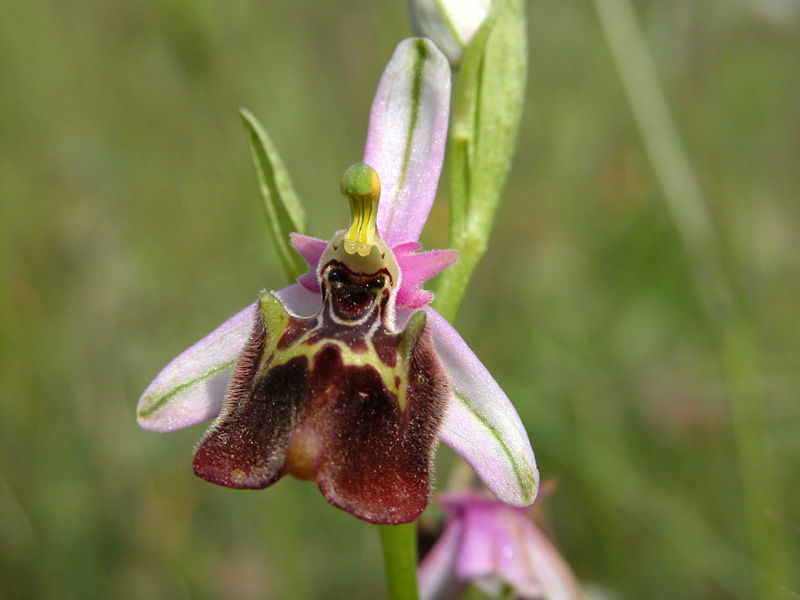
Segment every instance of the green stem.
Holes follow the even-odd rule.
[[[386,575],[389,600],[418,600],[417,577],[416,573],[417,563],[416,523],[409,523],[401,525],[378,525],[382,546]]]
[[[441,276],[436,292],[433,307],[448,321],[453,322],[461,305],[469,282],[476,268],[485,252],[485,238],[471,237],[457,244],[452,244],[459,250],[459,260]]]

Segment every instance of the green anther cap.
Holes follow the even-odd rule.
[[[364,163],[355,163],[346,170],[341,179],[340,184],[341,192],[350,200],[351,214],[351,224],[349,230],[344,234],[343,241],[344,250],[349,254],[357,254],[364,257],[370,254],[372,248],[379,240],[376,221],[380,194],[380,184],[377,172],[371,167]]]
[[[378,203],[380,194],[380,184],[378,175],[373,168],[363,163],[356,163],[347,169],[340,181],[341,192],[348,198],[351,209],[351,222],[349,228],[338,233],[331,241],[320,259],[320,267],[319,278],[331,260],[338,261],[354,273],[365,274],[375,274],[384,269],[389,272],[393,287],[399,285],[401,274],[392,251],[380,237],[377,228]]]

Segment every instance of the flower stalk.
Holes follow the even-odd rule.
[[[387,584],[388,595],[390,600],[419,600],[417,581],[417,535],[415,522],[401,525],[379,525],[378,528],[381,541]]]

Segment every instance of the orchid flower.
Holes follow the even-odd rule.
[[[421,600],[443,600],[454,598],[470,583],[495,598],[508,591],[511,597],[527,600],[583,600],[584,594],[564,560],[548,539],[534,524],[527,509],[507,506],[482,493],[472,491],[443,494],[437,500],[447,513],[448,519],[442,535],[424,559],[418,571]]]
[[[433,203],[442,166],[449,114],[450,70],[446,59],[430,41],[420,38],[402,41],[383,74],[372,106],[364,160],[346,173],[340,187],[351,203],[352,225],[328,242],[292,233],[291,243],[310,267],[296,284],[262,296],[170,362],[141,395],[136,413],[142,428],[165,433],[217,417],[195,453],[194,472],[210,481],[232,487],[266,487],[284,474],[315,480],[329,502],[371,522],[389,524],[413,521],[426,506],[430,490],[430,462],[437,437],[463,456],[494,496],[513,507],[532,504],[538,485],[538,474],[528,436],[509,399],[453,327],[429,305],[432,295],[421,284],[456,261],[457,252],[446,250],[420,252],[419,237]]]

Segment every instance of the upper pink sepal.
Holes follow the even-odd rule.
[[[382,76],[371,110],[367,140],[363,161],[377,171],[381,184],[381,198],[377,219],[378,231],[391,248],[406,242],[416,242],[425,224],[435,196],[442,165],[447,134],[450,96],[450,67],[446,58],[431,41],[423,38],[412,38],[400,42]]]

